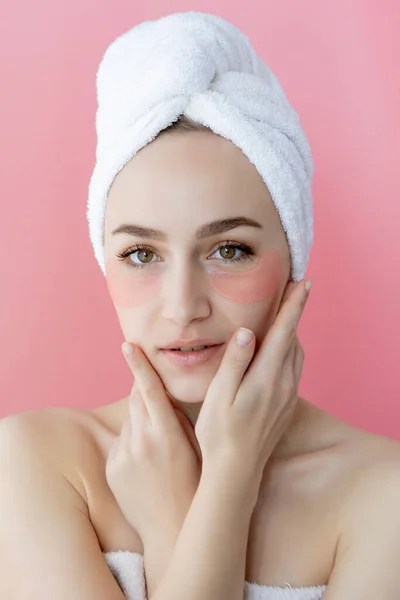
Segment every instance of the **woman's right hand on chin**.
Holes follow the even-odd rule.
[[[159,539],[167,539],[173,541],[179,532],[199,483],[201,472],[201,454],[191,423],[183,413],[173,405],[160,377],[140,347],[135,344],[135,352],[125,356],[135,378],[129,399],[129,412],[123,423],[120,435],[116,437],[110,449],[106,463],[106,480],[126,519],[134,530],[138,533],[143,543],[156,535]]]
[[[298,400],[298,388],[304,360],[304,352],[297,338],[297,327],[303,312],[308,296],[304,280],[298,283],[292,282],[287,287],[277,318],[267,334],[257,354],[252,362],[255,346],[255,337],[253,333],[249,345],[241,346],[236,341],[236,332],[228,344],[220,366],[209,387],[194,430],[202,452],[202,476],[209,472],[220,477],[227,476],[239,487],[250,486],[257,495],[265,466],[275,447],[285,431],[293,415]]]

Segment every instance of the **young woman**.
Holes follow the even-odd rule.
[[[137,351],[126,359],[135,379],[129,396],[91,410],[57,409],[28,412],[3,419],[0,429],[0,539],[2,548],[0,598],[10,600],[68,599],[83,600],[143,600],[139,567],[144,567],[147,598],[158,600],[226,600],[253,599],[326,600],[394,600],[400,588],[400,575],[396,565],[400,544],[400,448],[398,442],[354,428],[297,396],[304,355],[296,333],[308,296],[304,282],[291,280],[291,254],[284,228],[267,186],[253,164],[234,143],[183,116],[144,147],[118,173],[109,189],[104,224],[104,252],[107,285],[125,340]],[[235,341],[239,328],[252,332],[246,346]]]

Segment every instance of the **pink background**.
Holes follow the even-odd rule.
[[[0,148],[1,192],[0,247],[1,292],[0,297],[0,417],[21,411],[58,406],[91,407],[115,401],[129,393],[133,381],[120,349],[123,338],[102,274],[91,249],[86,219],[87,190],[95,159],[95,72],[108,43],[137,23],[173,12],[197,10],[219,14],[243,30],[279,78],[301,119],[312,146],[315,163],[315,240],[307,273],[315,282],[298,333],[307,354],[299,393],[315,404],[360,427],[400,440],[400,320],[399,316],[400,270],[399,146],[400,128],[400,36],[400,4],[392,0],[339,0],[329,3],[318,0],[273,0],[238,2],[223,1],[144,3],[104,0],[38,1],[2,4],[2,34],[0,38]]]

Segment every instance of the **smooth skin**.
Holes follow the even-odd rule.
[[[183,435],[181,426],[161,381],[141,351],[131,346],[127,358],[135,379],[135,385],[129,400],[129,415],[108,457],[106,468],[107,480],[127,520],[143,539],[148,597],[157,589],[156,598],[228,599],[242,599],[245,576],[246,546],[251,517],[256,504],[266,462],[291,420],[297,401],[298,385],[302,370],[304,354],[295,333],[309,293],[302,281],[296,287],[283,307],[254,361],[255,339],[253,335],[246,346],[239,345],[235,334],[229,343],[218,371],[210,385],[196,423],[195,434],[201,453],[201,461],[189,440]],[[172,562],[167,554],[161,564],[158,550],[154,560],[152,554],[158,547],[153,531],[163,530],[168,516],[173,531],[179,534],[175,548],[171,546]],[[209,496],[220,510],[208,512],[198,498],[191,506],[201,478]],[[244,527],[234,540],[228,533],[233,524],[235,532],[242,521]],[[232,510],[220,512],[228,502]],[[225,519],[229,513],[234,520],[228,524]],[[196,545],[196,554],[187,550]],[[133,482],[130,490],[126,485],[126,481]]]
[[[165,600],[160,591],[180,593],[183,554],[188,565],[207,584],[207,561],[218,548],[211,546],[197,563],[197,544],[207,543],[196,528],[198,521],[213,530],[220,523],[226,536],[219,540],[218,562],[228,561],[231,549],[243,575],[243,549],[247,540],[245,580],[265,585],[301,587],[329,583],[324,600],[394,599],[400,586],[397,564],[400,547],[400,454],[398,442],[353,427],[299,396],[290,422],[267,460],[249,525],[249,514],[255,498],[251,492],[233,502],[230,495],[235,477],[215,478],[211,467],[200,481],[180,532],[173,528],[172,504],[165,502],[163,524],[156,520],[151,532],[143,519],[148,541],[146,550],[138,532],[132,527],[106,480],[106,463],[130,413],[130,395],[94,409],[55,408],[12,415],[0,421],[0,543],[3,550],[0,566],[0,597],[9,600],[70,600],[123,600],[123,595],[105,561],[103,553],[122,549],[146,555],[156,600]],[[166,363],[158,348],[179,337],[214,336],[227,345],[240,326],[252,330],[255,336],[255,358],[284,303],[285,293],[290,291],[290,256],[284,232],[264,182],[240,150],[224,138],[204,132],[176,133],[160,137],[140,151],[118,175],[110,191],[105,224],[105,255],[110,261],[132,244],[146,243],[166,268],[161,293],[132,310],[116,310],[124,339],[139,346],[146,360],[162,382],[177,417],[188,436],[188,423],[194,429],[211,383],[223,361],[209,362],[189,373]],[[229,240],[250,243],[255,247],[255,260],[270,247],[280,252],[281,277],[276,283],[273,301],[241,304],[212,292],[202,276],[209,264],[221,264],[220,247]],[[243,214],[262,223],[262,229],[241,227],[200,240],[194,238],[198,225]],[[111,234],[122,223],[135,223],[166,232],[166,241]],[[178,499],[176,515],[184,514],[193,489]],[[319,282],[314,281],[309,301],[309,313]],[[185,481],[190,483],[190,456],[189,451]],[[179,428],[179,448],[188,448]]]

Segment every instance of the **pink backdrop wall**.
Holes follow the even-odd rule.
[[[293,0],[235,3],[219,0],[188,3],[181,1],[142,3],[105,0],[72,0],[68,2],[38,1],[2,5],[0,47],[0,167],[1,177],[0,262],[0,417],[21,411],[57,406],[89,407],[115,401],[129,393],[133,381],[119,349],[123,339],[102,275],[91,250],[85,214],[88,184],[94,164],[95,142],[95,72],[106,46],[118,35],[143,20],[154,19],[171,12],[198,10],[219,14],[242,29],[277,75],[300,116],[314,151],[315,241],[307,274],[315,283],[298,333],[307,354],[299,393],[310,401],[353,424],[400,440],[399,319],[400,269],[399,137],[400,131],[400,37],[400,4],[392,0],[338,0],[334,4],[313,0]]]

